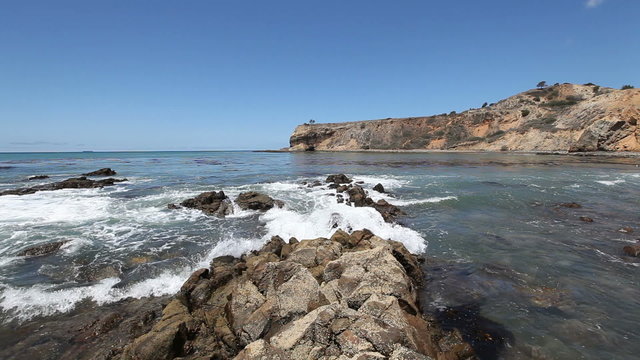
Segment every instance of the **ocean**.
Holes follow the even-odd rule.
[[[128,181],[100,189],[67,189],[20,196],[0,196],[0,327],[7,329],[68,312],[80,306],[96,306],[130,298],[175,294],[193,270],[206,266],[213,257],[227,254],[237,256],[259,247],[272,236],[305,239],[330,236],[338,228],[350,231],[366,228],[382,237],[403,242],[411,252],[423,254],[426,284],[422,290],[422,307],[447,325],[501,340],[487,342],[485,358],[523,359],[635,359],[640,351],[640,259],[623,255],[622,248],[640,238],[640,158],[629,158],[493,153],[382,153],[146,152],[87,153],[0,153],[0,191],[61,180],[108,166]],[[189,209],[170,210],[166,206],[210,190],[223,191],[231,198],[253,189],[285,202],[285,207],[263,213],[235,208],[234,214],[220,219]],[[386,223],[373,208],[357,208],[337,203],[332,189],[305,186],[304,181],[324,180],[329,174],[343,173],[362,183],[374,200],[384,199],[408,213],[395,223]],[[54,241],[68,241],[56,254],[25,258],[16,254],[27,247]],[[29,176],[47,174],[50,179],[26,181]],[[388,192],[379,194],[371,189],[380,182]],[[580,203],[580,208],[559,207],[559,203]],[[636,233],[619,231],[630,226]],[[593,218],[593,222],[581,221],[580,217]]]

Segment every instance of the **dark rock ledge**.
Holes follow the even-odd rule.
[[[423,278],[418,259],[399,242],[383,240],[365,229],[349,234],[339,230],[331,239],[321,238],[297,242],[294,237],[287,243],[275,236],[259,251],[237,258],[227,256],[214,259],[209,268],[195,271],[184,284],[180,292],[164,308],[161,317],[148,332],[134,339],[114,358],[143,360],[162,359],[385,359],[473,359],[473,349],[454,332],[443,332],[433,320],[421,314],[416,291]]]
[[[41,191],[50,191],[71,188],[100,188],[114,185],[115,183],[127,181],[127,179],[118,179],[110,178],[99,180],[88,179],[84,177],[72,178],[58,182],[30,187],[7,190],[0,192],[0,196],[7,195],[23,195],[32,194]]]

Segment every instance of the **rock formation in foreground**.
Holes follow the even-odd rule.
[[[444,332],[430,319],[421,313],[416,292],[423,278],[418,259],[399,242],[384,240],[363,229],[350,234],[338,230],[331,239],[322,238],[299,241],[292,238],[288,244],[278,237],[272,238],[261,250],[238,258],[227,256],[214,259],[210,268],[194,272],[177,295],[164,308],[162,316],[149,331],[130,342],[118,356],[123,359],[266,359],[473,359],[473,351],[456,332]]]
[[[356,150],[446,150],[511,151],[567,151],[574,152],[597,151],[640,151],[640,132],[637,127],[640,116],[640,89],[617,90],[590,84],[582,85],[558,84],[544,88],[529,90],[487,106],[458,113],[451,113],[425,117],[397,118],[339,123],[317,124],[305,124],[297,127],[290,138],[290,151],[326,150],[331,151]]]

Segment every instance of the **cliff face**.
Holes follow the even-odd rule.
[[[290,151],[328,150],[332,151],[378,149],[383,150],[442,149],[504,151],[640,151],[640,132],[637,127],[640,116],[640,89],[619,90],[591,85],[562,84],[524,92],[485,107],[462,112],[423,117],[397,118],[339,123],[299,125],[290,138]]]

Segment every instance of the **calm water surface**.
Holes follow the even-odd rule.
[[[384,237],[404,242],[410,250],[427,256],[423,307],[447,323],[488,340],[484,358],[525,359],[636,359],[640,350],[640,260],[624,256],[621,248],[640,237],[640,160],[511,154],[267,153],[237,152],[138,152],[134,153],[58,153],[0,154],[0,190],[60,180],[107,166],[129,181],[102,189],[72,189],[21,196],[0,196],[0,325],[13,326],[23,321],[68,311],[88,300],[103,304],[124,298],[175,293],[192,270],[207,264],[212,257],[224,254],[238,255],[259,246],[272,235],[302,239],[331,235],[335,224],[344,229],[367,228]],[[331,190],[301,186],[303,180],[323,179],[329,174],[342,172],[362,181],[367,190],[381,182],[390,195],[371,193],[401,207],[409,214],[396,225],[386,224],[374,210],[336,204]],[[165,206],[209,190],[222,190],[232,198],[246,190],[259,190],[286,202],[286,207],[262,214],[236,209],[235,214],[222,220],[189,210],[170,210]],[[14,255],[28,246],[58,240],[70,240],[55,255],[24,259]],[[27,176],[49,174],[51,179],[27,183]],[[560,208],[555,205],[565,202],[578,202],[582,208]],[[620,227],[633,227],[637,233],[621,233]],[[580,215],[594,218],[593,224],[580,221]]]

